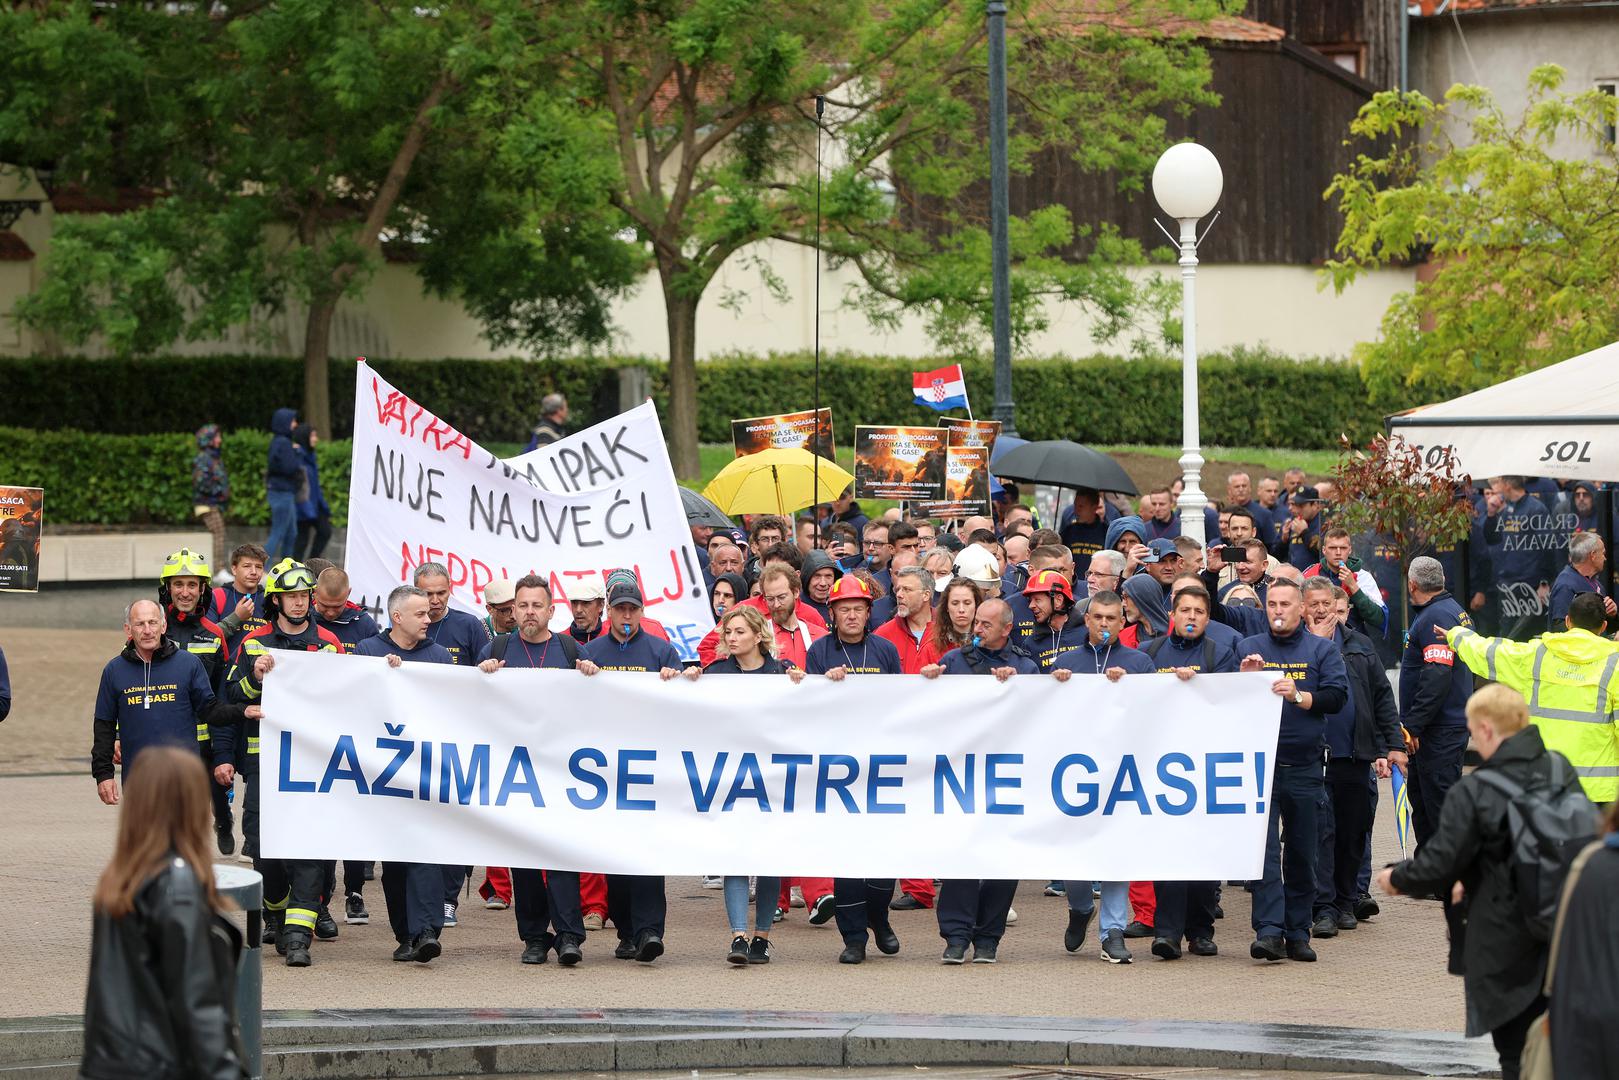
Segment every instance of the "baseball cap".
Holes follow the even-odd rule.
[[[499,578],[491,581],[484,587],[483,592],[484,601],[486,605],[502,604],[513,601],[515,597],[515,590],[513,582],[507,578]]]
[[[1317,503],[1322,501],[1317,487],[1312,485],[1303,485],[1290,498],[1290,504],[1297,505],[1311,503]]]
[[[644,606],[644,600],[640,589],[633,581],[616,581],[612,584],[607,593],[607,603],[609,608],[625,603],[632,603],[638,607]]]
[[[1140,560],[1141,564],[1155,564],[1166,558],[1177,556],[1178,552],[1172,540],[1165,538],[1151,540],[1147,545],[1151,553]]]

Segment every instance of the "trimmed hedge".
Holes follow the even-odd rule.
[[[194,437],[186,434],[117,435],[67,431],[48,431],[0,428],[0,445],[5,446],[4,483],[46,488],[46,521],[82,524],[194,524],[190,467],[197,449]],[[237,431],[225,433],[222,450],[232,486],[227,516],[233,524],[269,526],[264,477],[270,436],[267,432]],[[323,490],[338,525],[346,522],[351,450],[348,440],[333,440],[316,446]]]
[[[210,421],[230,430],[263,431],[273,408],[302,400],[301,361],[293,358],[216,356],[113,360],[66,358],[0,359],[0,386],[6,387],[7,419],[31,418],[39,427],[130,434],[189,432]],[[1262,350],[1238,350],[1200,362],[1201,427],[1204,444],[1331,449],[1342,431],[1362,441],[1380,429],[1386,413],[1421,402],[1372,401],[1353,363],[1295,359]],[[373,365],[391,382],[479,441],[525,441],[544,395],[557,389],[567,395],[577,424],[615,412],[619,367],[645,367],[659,408],[667,414],[666,365],[635,359],[554,358],[539,360],[380,360]],[[1030,439],[1072,438],[1085,442],[1179,443],[1181,365],[1177,358],[1129,359],[1098,356],[1083,359],[1025,358],[1013,362],[1019,432]],[[813,396],[813,362],[807,355],[728,356],[698,366],[699,434],[704,442],[729,442],[731,419],[808,408]],[[848,444],[856,424],[928,423],[936,414],[912,404],[910,372],[942,365],[950,360],[835,355],[822,358],[821,398],[833,411],[839,443]],[[347,361],[331,363],[332,436],[350,435],[354,377]],[[962,362],[971,396],[985,416],[993,404],[992,364],[985,358]]]

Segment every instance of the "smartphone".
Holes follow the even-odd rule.
[[[1241,545],[1226,545],[1221,548],[1221,559],[1227,562],[1242,562],[1247,560],[1247,548]]]

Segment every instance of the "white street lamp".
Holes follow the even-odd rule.
[[[1200,451],[1194,282],[1197,264],[1198,221],[1213,211],[1223,189],[1223,175],[1218,161],[1208,149],[1196,143],[1179,143],[1166,150],[1155,165],[1152,178],[1153,193],[1161,208],[1180,223],[1178,241],[1183,287],[1183,449],[1179,463],[1183,471],[1184,488],[1178,499],[1182,534],[1206,544],[1204,512],[1209,503],[1201,487],[1201,471],[1205,462]]]

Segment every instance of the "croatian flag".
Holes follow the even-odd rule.
[[[944,411],[957,407],[967,408],[968,400],[961,366],[957,364],[931,371],[913,373],[913,393],[915,404],[938,411]]]

